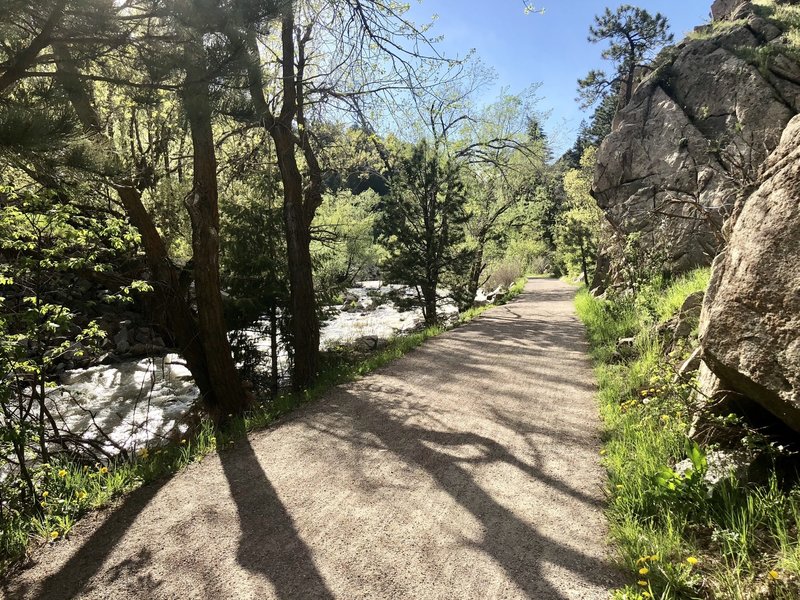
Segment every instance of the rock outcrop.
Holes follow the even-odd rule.
[[[783,134],[779,146],[766,163],[760,186],[747,200],[733,228],[729,246],[715,260],[709,289],[704,303],[700,326],[700,338],[704,362],[719,379],[705,377],[709,395],[717,387],[733,390],[757,402],[795,430],[800,430],[800,117],[792,119]]]
[[[658,249],[660,257],[671,271],[679,272],[710,263],[725,241],[724,223],[756,185],[762,163],[776,147],[787,123],[800,111],[800,65],[792,59],[779,24],[768,19],[767,8],[731,1],[715,3],[718,22],[697,29],[687,40],[661,54],[653,71],[637,86],[630,102],[617,113],[612,131],[599,150],[592,192],[621,241],[638,231],[648,247]]]

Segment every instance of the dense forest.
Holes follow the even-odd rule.
[[[313,399],[523,291],[527,277],[546,276],[581,286],[577,308],[586,325],[599,380],[605,426],[608,515],[622,570],[638,578],[617,592],[619,598],[790,598],[797,589],[797,499],[791,443],[797,385],[791,357],[778,359],[767,382],[759,365],[748,371],[722,340],[733,310],[711,304],[737,288],[736,265],[720,266],[747,218],[748,201],[792,152],[782,133],[798,110],[797,6],[765,1],[733,8],[715,3],[714,19],[677,45],[666,16],[628,5],[605,9],[587,27],[588,39],[608,65],[577,80],[577,96],[586,118],[566,153],[547,136],[539,84],[501,91],[487,102],[497,76],[475,53],[450,57],[428,23],[414,23],[407,5],[379,0],[0,0],[0,566],[13,572],[34,539],[54,545],[69,534],[79,517],[146,483],[159,480]],[[715,455],[738,458],[742,447],[772,466],[748,495],[736,492],[747,477],[706,486]],[[762,96],[728,101],[727,89],[753,89],[759,76],[771,86]],[[773,300],[729,300],[730,306],[774,306]],[[715,88],[706,79],[714,69],[733,78]],[[737,64],[698,63],[726,51]],[[721,563],[703,575],[695,554]],[[768,346],[797,344],[781,332]],[[525,18],[548,18],[524,3]],[[761,510],[751,534],[745,521]]]

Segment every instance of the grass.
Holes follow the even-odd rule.
[[[693,40],[706,40],[713,39],[721,35],[748,24],[748,19],[738,19],[734,20],[716,21],[689,33],[687,37]]]
[[[391,339],[386,346],[366,356],[339,352],[327,358],[315,385],[302,394],[283,393],[269,402],[231,420],[222,431],[216,430],[209,421],[203,421],[193,433],[168,445],[141,451],[130,461],[117,460],[107,465],[97,464],[89,465],[64,458],[36,469],[35,480],[41,499],[40,514],[24,514],[11,508],[11,498],[0,498],[0,574],[10,570],[25,553],[32,539],[47,543],[57,543],[67,537],[75,523],[87,513],[109,505],[116,499],[144,485],[164,478],[245,436],[249,432],[265,428],[302,405],[316,400],[333,387],[356,380],[404,355],[427,340],[445,331],[443,327],[430,327],[421,331]],[[522,277],[513,284],[505,296],[496,304],[469,310],[461,315],[456,326],[469,322],[493,306],[506,303],[518,295],[524,287],[526,278]],[[4,494],[10,489],[5,483],[2,490]]]
[[[661,322],[665,322],[678,313],[683,303],[689,295],[699,292],[704,292],[708,287],[710,280],[710,268],[701,268],[682,276],[666,288],[663,295],[661,295],[656,299],[654,309],[656,314]]]
[[[790,599],[800,597],[800,550],[797,527],[800,510],[800,491],[795,487],[782,488],[773,472],[759,485],[727,479],[710,492],[702,477],[707,468],[706,455],[712,448],[700,448],[687,438],[693,408],[693,382],[676,380],[671,366],[684,356],[666,356],[664,343],[655,332],[655,326],[676,313],[686,296],[707,286],[708,270],[696,271],[670,285],[645,288],[637,297],[600,300],[581,290],[576,301],[577,310],[587,328],[599,384],[599,399],[605,427],[604,462],[608,472],[608,517],[621,568],[630,575],[630,584],[614,593],[617,599],[648,598]],[[621,337],[635,337],[631,355],[621,358],[615,345]],[[676,473],[675,464],[688,459],[692,465],[686,472]]]

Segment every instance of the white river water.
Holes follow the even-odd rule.
[[[49,392],[50,404],[59,426],[71,433],[98,442],[109,454],[116,454],[121,447],[131,451],[158,444],[169,438],[178,438],[188,429],[189,417],[196,407],[199,392],[184,361],[176,353],[167,355],[67,371],[61,375],[61,384]],[[322,349],[352,344],[364,339],[385,340],[417,330],[423,325],[421,309],[401,311],[385,296],[404,288],[396,286],[382,286],[380,282],[364,282],[360,287],[347,290],[348,308],[337,312],[324,325],[321,332]],[[444,317],[453,318],[459,314],[453,302],[443,301],[441,309]],[[269,352],[269,339],[255,339],[261,351]]]

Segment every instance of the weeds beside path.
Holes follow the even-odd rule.
[[[155,486],[145,486],[116,509],[79,522],[71,539],[37,553],[35,567],[21,573],[7,590],[12,597],[229,597],[330,598],[335,597],[604,598],[617,581],[607,558],[597,416],[583,330],[572,309],[573,288],[551,280],[535,280],[515,302],[490,310],[473,322],[433,338],[418,349],[359,380],[335,388],[273,429],[254,433]]]

